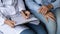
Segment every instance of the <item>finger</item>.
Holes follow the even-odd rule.
[[[39,13],[42,13],[42,6],[39,10]]]
[[[13,25],[11,22],[11,20],[7,20],[6,23],[8,25],[12,27]]]
[[[47,12],[46,17],[52,20],[53,21],[55,21],[55,18],[51,17],[49,13],[48,14]]]
[[[15,22],[11,20],[10,21],[10,26],[14,27],[15,26]]]
[[[10,24],[14,25],[12,20],[9,20]]]
[[[42,9],[41,12],[41,14],[45,15],[44,14],[44,9]]]
[[[42,13],[46,14],[48,11],[48,9],[46,8],[44,8],[44,12]]]
[[[55,19],[50,17],[47,18],[51,19],[54,23],[55,21]]]
[[[45,14],[47,14],[48,10],[45,10]]]
[[[44,6],[41,11],[42,11],[42,14],[46,14],[47,10]]]
[[[49,16],[53,17],[55,15],[51,12],[49,12]]]
[[[49,18],[53,21],[55,21],[55,17],[54,16],[52,17],[49,15],[46,16]]]
[[[14,25],[16,24],[15,21],[10,22]]]
[[[55,21],[55,17],[51,15],[52,16],[48,16],[54,19]]]
[[[8,25],[12,27],[14,27],[14,25],[10,22]]]
[[[50,17],[54,19],[56,18],[54,16],[51,12],[47,15]]]
[[[26,16],[26,20],[27,19],[30,17]]]
[[[28,19],[30,16],[30,14],[27,14]]]
[[[45,6],[44,5],[42,10],[43,14],[45,14],[46,10]]]
[[[21,13],[24,18],[26,18],[26,16],[22,11]]]
[[[53,16],[54,17],[48,16],[52,19],[55,20],[55,17]]]
[[[48,22],[48,18],[45,14],[44,17],[46,18],[46,22]]]
[[[31,16],[30,15],[30,12],[27,11],[25,12],[27,17]]]
[[[48,11],[44,9],[43,14],[45,15],[47,12]]]

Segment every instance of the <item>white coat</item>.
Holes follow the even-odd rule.
[[[1,0],[3,1],[0,0],[0,31],[1,31],[5,34],[20,34],[23,30],[28,29],[27,27],[23,25],[24,26],[17,26],[14,28],[12,28],[6,24],[4,24],[4,20],[8,17],[12,15],[14,15],[20,12],[22,11],[20,10],[26,10],[24,4],[22,0]],[[30,23],[34,23],[36,22],[32,22]],[[40,23],[38,22],[37,22],[38,24]],[[21,17],[21,16],[20,15],[20,17]]]

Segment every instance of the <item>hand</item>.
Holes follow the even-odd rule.
[[[40,9],[39,7],[39,13],[44,14],[45,14],[50,10],[52,10],[50,9],[54,7],[52,6],[54,5],[50,4],[46,6],[43,5]]]
[[[24,18],[28,19],[30,16],[30,12],[29,11],[25,11],[25,13],[22,11],[21,13]]]
[[[53,13],[52,12],[49,12],[43,16],[47,19],[48,22],[48,18],[52,20],[53,21],[55,21],[55,18]]]
[[[46,14],[49,10],[50,9],[46,6],[41,6],[43,7],[39,8],[39,13],[44,14]]]
[[[6,19],[4,22],[6,24],[12,27],[13,28],[15,24],[15,22],[11,20]]]

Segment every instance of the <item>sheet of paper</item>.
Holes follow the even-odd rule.
[[[34,21],[38,19],[32,16],[31,15],[29,19],[25,19],[24,17],[20,15],[17,15],[11,18],[11,19],[17,23],[15,25],[23,24],[28,23],[32,21]]]

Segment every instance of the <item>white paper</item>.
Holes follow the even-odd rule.
[[[38,19],[32,16],[31,15],[29,19],[25,19],[23,16],[19,15],[16,15],[11,18],[11,19],[17,23],[15,25],[23,24],[28,23],[34,21],[36,21]]]

